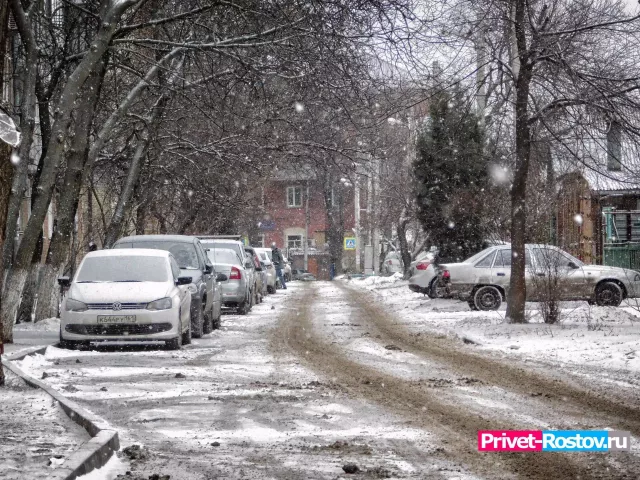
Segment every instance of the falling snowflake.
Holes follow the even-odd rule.
[[[582,225],[584,220],[582,215],[580,214],[576,214],[574,217],[574,221],[577,225],[581,226]]]
[[[299,102],[295,102],[294,106],[297,113],[299,113],[303,112],[305,107],[304,106],[303,104]]]
[[[239,187],[240,186],[240,182],[238,180],[234,181],[234,183],[235,187]]]
[[[494,164],[490,168],[490,174],[492,178],[495,182],[499,184],[507,182],[509,179],[509,173],[507,167],[503,167]]]
[[[455,228],[455,223],[452,221],[451,220],[448,224],[448,228],[451,229]]]
[[[20,163],[21,160],[19,156],[16,152],[12,152],[10,160],[13,165],[16,166]]]
[[[192,197],[194,193],[193,190],[189,190],[187,193],[188,197]]]

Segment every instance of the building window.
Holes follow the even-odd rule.
[[[263,234],[261,234],[256,237],[256,242],[255,247],[262,248],[266,247],[265,246],[265,235]]]
[[[287,206],[290,208],[298,208],[302,206],[302,187],[298,186],[293,187],[287,187]]]
[[[302,235],[288,235],[287,238],[287,248],[290,249],[302,248],[303,244],[302,245],[303,239]]]

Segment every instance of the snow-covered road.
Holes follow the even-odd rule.
[[[340,282],[292,283],[291,288],[268,297],[247,316],[225,315],[220,329],[178,352],[138,349],[103,349],[78,353],[50,347],[45,355],[24,360],[21,366],[39,378],[46,371],[47,381],[118,428],[123,446],[139,444],[148,449],[148,458],[132,463],[131,470],[142,479],[154,473],[170,474],[172,479],[329,479],[347,477],[341,466],[355,462],[362,472],[359,478],[547,478],[633,478],[640,470],[638,450],[614,454],[478,454],[475,447],[477,429],[629,429],[637,439],[640,434],[640,409],[623,398],[634,387],[602,388],[550,365],[516,361],[463,342],[431,328],[416,329],[413,315],[376,294]]]

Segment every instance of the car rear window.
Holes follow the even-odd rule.
[[[219,264],[223,264],[240,265],[241,262],[236,253],[232,250],[224,248],[211,248],[211,246],[207,252],[207,256],[214,265]]]
[[[194,243],[192,243],[169,241],[156,241],[142,240],[138,241],[128,242],[114,245],[114,248],[137,248],[154,249],[168,251],[172,253],[181,269],[200,269],[198,259]]]
[[[86,258],[82,264],[75,280],[76,283],[105,282],[164,282],[168,281],[167,259],[163,257],[145,256],[126,255],[122,256],[113,256]]]
[[[491,252],[482,259],[477,263],[476,262],[475,267],[480,268],[489,268],[492,266],[493,260],[495,256],[495,252]]]

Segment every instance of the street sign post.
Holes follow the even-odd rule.
[[[345,237],[344,240],[344,250],[356,250],[356,238],[354,237]]]

